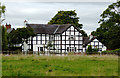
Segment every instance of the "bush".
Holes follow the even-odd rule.
[[[93,48],[95,49],[92,49],[92,53],[97,54],[98,53],[98,49],[97,48]]]
[[[119,54],[120,52],[120,48],[118,49],[112,50],[102,51],[102,54]]]
[[[22,53],[22,51],[18,49],[19,50],[15,50],[14,53],[14,54],[18,54]]]
[[[98,49],[96,48],[92,49],[92,46],[90,45],[88,45],[88,47],[86,51],[87,54],[94,54],[98,53]]]
[[[88,45],[88,47],[86,51],[88,53],[92,52],[92,46],[90,45]]]
[[[22,48],[20,47],[9,47],[9,50],[12,51],[21,50],[22,52]]]

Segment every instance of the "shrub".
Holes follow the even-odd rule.
[[[22,51],[18,49],[19,50],[15,50],[13,54],[18,54],[22,53]]]
[[[92,49],[92,46],[90,45],[88,45],[88,47],[86,51],[87,54],[94,54],[98,53],[98,49],[96,48]]]
[[[92,52],[92,46],[90,45],[88,45],[88,47],[86,51],[87,53]]]
[[[120,48],[118,49],[112,50],[102,51],[102,54],[112,54],[110,53],[115,54],[119,54],[120,52]]]
[[[93,48],[95,49],[92,49],[92,53],[97,54],[98,53],[98,49],[97,48]]]

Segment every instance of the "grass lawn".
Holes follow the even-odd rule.
[[[3,54],[2,61],[2,75],[5,76],[118,76],[118,56],[111,55],[107,56],[77,56],[73,55],[69,56],[36,56],[31,55],[27,56],[21,55],[16,55],[4,56]]]

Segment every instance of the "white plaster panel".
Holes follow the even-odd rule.
[[[67,30],[66,35],[69,35],[69,32]]]
[[[62,36],[62,40],[65,40],[65,36]]]
[[[74,27],[73,26],[70,27],[72,31],[73,29],[74,31]]]
[[[95,45],[98,45],[98,42],[95,42]]]
[[[62,44],[65,44],[65,41],[62,41]]]
[[[71,41],[71,44],[74,44],[74,41]]]
[[[65,31],[64,33],[61,35],[65,35]]]
[[[74,35],[74,32],[71,32],[71,35]]]
[[[75,44],[78,44],[78,41],[75,41]]]
[[[83,41],[78,42],[81,44],[83,44]]]
[[[65,45],[62,45],[62,49],[65,49]]]
[[[69,41],[66,41],[66,44],[69,44]]]
[[[32,38],[34,39],[32,40],[36,40],[36,36]]]
[[[36,37],[38,38],[38,40],[42,39],[39,37],[41,36]]]

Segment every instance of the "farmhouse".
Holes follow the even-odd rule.
[[[87,45],[92,45],[94,49],[95,48],[99,48],[100,51],[102,51],[101,49],[104,47],[103,44],[98,41],[96,42],[92,37],[91,39],[87,37],[88,38],[83,37],[81,33],[80,29],[79,29],[73,25],[71,24],[64,24],[60,25],[56,24],[26,24],[26,27],[30,27],[33,28],[33,29],[36,34],[36,36],[28,38],[27,44],[28,46],[28,50],[31,50],[36,52],[43,51],[50,51],[60,53],[75,52],[85,52],[87,47]],[[22,46],[22,50],[24,51],[25,47]],[[99,44],[96,44],[97,43]],[[94,44],[96,45],[93,45]]]
[[[96,48],[97,48],[99,52],[103,51],[107,49],[106,46],[105,46],[95,37],[91,35],[89,36],[91,37],[84,37],[84,41],[83,48],[84,46],[84,50],[85,52],[88,47],[88,45],[91,45],[93,49]]]

